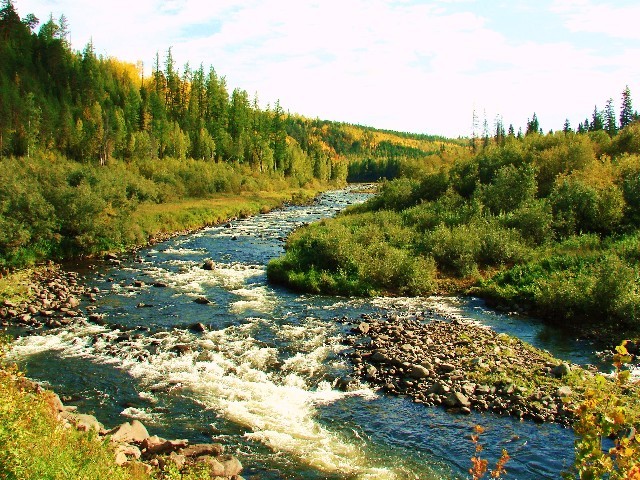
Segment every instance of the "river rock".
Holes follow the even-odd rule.
[[[205,260],[202,266],[202,269],[205,270],[210,270],[208,271],[214,270],[215,266],[215,262],[211,259],[206,259],[208,260]]]
[[[207,331],[207,329],[205,325],[201,323],[194,323],[189,326],[189,330],[191,330],[193,332],[199,333],[203,333]]]
[[[163,454],[182,450],[188,446],[188,441],[183,439],[175,440],[167,440],[154,436],[147,439],[141,443],[142,450],[145,456]]]
[[[207,305],[212,303],[212,301],[207,298],[203,296],[198,296],[200,297],[196,297],[194,300],[195,303],[203,305]]]
[[[179,354],[183,354],[188,353],[192,351],[192,349],[191,345],[185,344],[176,344],[171,350]]]
[[[391,363],[391,359],[386,355],[380,351],[375,351],[370,357],[371,362],[382,363]]]
[[[225,465],[216,459],[210,456],[203,456],[198,458],[196,462],[201,463],[206,465],[209,471],[211,478],[221,477],[225,476],[226,468],[225,470]]]
[[[371,365],[366,368],[366,378],[368,379],[372,379],[376,378],[377,372],[378,372],[377,368]]]
[[[430,376],[430,372],[428,369],[421,365],[411,365],[409,368],[408,374],[411,378],[419,380],[422,379],[427,378]]]
[[[558,388],[556,392],[556,396],[560,398],[566,398],[570,397],[573,393],[571,388],[568,386],[562,386]]]
[[[242,470],[242,465],[239,460],[235,457],[231,456],[218,457],[223,466],[224,470],[223,476],[228,477],[234,477],[240,474]]]
[[[66,304],[69,309],[74,309],[78,308],[80,304],[80,300],[75,297],[71,296],[67,299]]]
[[[186,457],[199,457],[204,455],[215,456],[219,456],[223,455],[224,451],[224,446],[220,444],[214,443],[209,444],[196,444],[190,445],[183,449],[178,452]]]
[[[90,431],[92,430],[98,433],[104,430],[104,426],[92,415],[69,412],[63,412],[62,416],[75,426],[76,429],[80,431]]]
[[[451,407],[470,407],[470,403],[467,396],[466,396],[460,392],[456,391],[454,392],[450,392],[447,394],[444,402],[446,406]]]
[[[441,363],[438,368],[442,373],[448,373],[453,372],[456,368],[453,364],[447,363]]]
[[[123,466],[129,461],[126,455],[122,452],[116,452],[114,462],[117,466],[121,467]]]
[[[123,453],[127,457],[137,459],[141,459],[141,451],[137,446],[129,444],[119,444],[115,449],[116,454]]]
[[[358,325],[357,330],[358,332],[364,335],[366,335],[369,331],[370,327],[368,323],[364,322],[362,322]]]
[[[179,471],[183,470],[187,462],[187,458],[183,455],[175,452],[171,452],[168,456],[158,458],[158,462],[159,466],[162,470],[165,470],[167,466],[172,465]]]
[[[554,377],[558,378],[562,378],[569,374],[571,371],[571,366],[568,364],[563,362],[559,365],[553,368],[551,372]]]
[[[140,443],[150,436],[145,426],[137,420],[132,420],[132,422],[126,422],[106,433],[111,434],[111,441],[115,443]]]

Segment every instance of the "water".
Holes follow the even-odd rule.
[[[282,253],[285,236],[296,226],[332,215],[349,204],[363,201],[368,195],[349,189],[325,194],[312,206],[292,206],[283,210],[240,220],[163,243],[141,252],[142,261],[131,260],[116,268],[105,265],[84,272],[87,284],[100,288],[96,311],[105,315],[106,326],[77,326],[63,330],[44,331],[18,339],[11,353],[31,377],[45,383],[82,411],[95,414],[108,428],[136,417],[154,434],[199,442],[220,441],[243,462],[245,478],[278,479],[360,479],[466,478],[473,450],[469,437],[476,423],[488,429],[481,438],[491,466],[505,447],[513,459],[508,464],[509,478],[526,479],[557,478],[573,461],[573,431],[554,425],[539,425],[485,413],[466,416],[452,415],[439,408],[427,408],[402,397],[388,397],[366,386],[346,393],[332,388],[333,379],[350,373],[341,342],[350,326],[334,319],[345,317],[356,321],[361,314],[433,310],[441,315],[456,315],[474,319],[521,338],[560,357],[579,363],[597,363],[589,345],[572,340],[531,320],[517,319],[490,311],[479,299],[449,298],[380,298],[368,300],[295,294],[266,284],[265,264]],[[198,322],[208,326],[205,333],[195,333],[188,328]],[[211,272],[200,268],[207,257],[217,262]],[[193,301],[204,296],[213,303],[204,306]],[[135,281],[145,282],[141,288],[133,286]],[[152,286],[160,281],[167,287]]]

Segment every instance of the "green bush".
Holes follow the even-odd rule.
[[[498,218],[502,226],[516,230],[520,233],[521,237],[531,245],[540,245],[552,239],[553,216],[550,205],[544,199],[528,202]]]
[[[550,201],[555,219],[554,228],[561,236],[565,237],[579,233],[594,232],[604,234],[610,234],[617,230],[623,219],[626,206],[622,192],[616,185],[612,184],[604,186],[591,185],[577,177],[567,177],[558,180],[550,196]]]

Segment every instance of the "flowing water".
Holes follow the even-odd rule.
[[[266,284],[266,262],[282,254],[285,236],[296,226],[332,215],[349,204],[363,201],[368,195],[351,189],[325,193],[314,205],[290,207],[173,239],[140,252],[141,257],[114,267],[104,264],[83,272],[87,284],[101,289],[95,310],[105,315],[106,325],[76,326],[60,330],[43,331],[17,339],[11,354],[32,378],[42,381],[83,412],[94,413],[108,428],[133,418],[141,420],[152,434],[201,442],[220,441],[245,464],[244,477],[266,479],[322,479],[355,478],[369,479],[466,478],[473,450],[469,437],[475,424],[485,426],[483,455],[493,463],[505,447],[513,459],[508,463],[509,478],[526,479],[557,478],[573,461],[573,431],[556,425],[540,425],[486,413],[463,416],[413,403],[408,398],[387,396],[365,385],[355,391],[343,392],[332,387],[333,380],[351,372],[342,342],[351,326],[335,319],[357,320],[362,313],[401,314],[430,310],[437,317],[462,317],[474,319],[521,338],[560,357],[578,363],[596,363],[589,345],[572,340],[535,322],[492,312],[476,299],[454,298],[377,298],[369,300],[296,294]],[[207,257],[216,261],[212,271],[200,268]],[[198,322],[208,327],[202,334],[188,328]],[[211,304],[195,303],[198,297],[207,297]]]

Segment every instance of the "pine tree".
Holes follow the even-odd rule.
[[[613,104],[613,100],[611,97],[607,102],[604,113],[604,127],[608,134],[612,137],[617,133],[616,117]]]
[[[627,85],[622,94],[622,103],[620,115],[620,129],[625,127],[633,121],[634,116],[631,97],[630,91]]]
[[[538,119],[536,114],[534,111],[532,119],[527,121],[527,124],[526,135],[529,135],[533,133],[539,133],[540,129],[540,127]]]
[[[597,106],[594,106],[594,110],[592,116],[592,120],[589,126],[589,131],[596,131],[603,130],[604,128],[604,123],[603,119],[602,114],[598,109]]]

